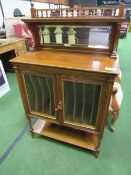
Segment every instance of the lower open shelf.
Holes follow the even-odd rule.
[[[33,132],[47,137],[51,138],[67,143],[78,146],[84,148],[94,151],[97,151],[98,139],[98,135],[90,133],[86,133],[88,132],[78,130],[63,126],[53,123],[48,122],[44,120],[38,119],[34,125],[33,128]]]

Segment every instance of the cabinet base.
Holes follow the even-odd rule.
[[[61,126],[57,124],[51,123],[44,120],[38,119],[34,125],[33,128],[33,132],[47,137],[51,138],[67,143],[84,148],[85,148],[98,153],[96,147],[97,149],[98,143],[98,135],[90,133],[86,133],[88,132],[78,130],[63,126]]]

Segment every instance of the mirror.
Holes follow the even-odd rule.
[[[40,26],[41,32],[41,44],[50,44],[63,45],[66,47],[72,46],[76,47],[95,48],[107,49],[109,48],[111,29],[113,28],[110,26],[77,26],[66,25],[62,26],[54,25],[46,25],[44,26]]]

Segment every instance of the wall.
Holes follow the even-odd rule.
[[[31,6],[29,1],[19,0],[12,0],[14,1],[8,0],[1,0],[2,5],[4,13],[5,18],[4,20],[6,31],[6,33],[7,37],[12,36],[16,35],[15,34],[13,28],[13,22],[14,24],[17,20],[18,22],[18,18],[13,18],[14,16],[14,9],[17,8],[21,10],[19,11],[23,12],[21,13],[27,17],[31,16],[30,9]],[[34,7],[37,8],[49,8],[49,4],[48,3],[44,3],[34,2]],[[3,22],[3,16],[2,18],[1,8],[0,11],[0,27],[2,26]],[[50,3],[50,8],[57,8],[57,5],[51,4]],[[63,4],[62,7],[65,7]]]
[[[46,2],[46,3],[50,1],[50,3],[57,4],[61,3],[59,4],[69,5],[69,0],[32,0],[32,2]]]
[[[3,9],[5,18],[13,17],[13,13],[15,8],[19,8],[21,10],[22,14],[29,15],[30,13],[30,2],[26,1],[17,0],[13,0],[13,4],[11,0],[1,0],[1,2]],[[3,22],[3,18],[1,14],[1,9],[0,12],[0,26],[1,26]]]
[[[70,4],[71,6],[76,5],[81,5],[83,7],[84,6],[88,7],[89,6],[96,6],[97,4],[97,0],[70,0]]]
[[[2,25],[3,18],[2,13],[0,8],[0,29]]]
[[[5,17],[13,17],[13,13],[15,8],[19,8],[21,10],[22,14],[26,14],[24,15],[28,16],[30,15],[30,2],[28,1],[17,0],[13,0],[13,4],[11,0],[1,0],[4,12]],[[49,8],[49,4],[45,3],[34,2],[35,9],[36,8]],[[57,5],[51,4],[50,3],[50,7],[53,8],[57,7]]]
[[[13,17],[13,13],[15,8],[19,8],[21,10],[22,14],[24,14],[29,15],[30,11],[30,2],[28,1],[14,0],[13,1],[9,0],[1,0],[1,2],[2,4],[5,17]]]
[[[28,1],[16,0],[10,1],[12,0],[1,0],[1,1],[3,8],[4,14],[6,18],[13,17],[13,13],[15,8],[19,8],[21,10],[22,14],[25,14],[25,16],[30,16],[30,2]],[[81,1],[82,6],[94,6],[96,5],[96,1],[98,0],[70,0],[71,4],[79,4]],[[49,5],[47,3],[43,3],[35,2],[34,3],[35,8],[49,8]],[[0,26],[2,25],[3,21],[2,15],[1,12],[1,8],[0,11]],[[53,4],[52,4],[51,3],[50,8],[55,8],[58,6]]]

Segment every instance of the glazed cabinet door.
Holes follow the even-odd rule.
[[[79,126],[84,128],[88,128],[95,129],[98,121],[99,106],[100,102],[102,87],[102,85],[98,83],[93,82],[89,82],[85,80],[69,77],[64,77],[63,75],[62,82],[62,89],[63,109],[63,123],[68,124],[66,125]]]
[[[33,72],[25,72],[27,71],[23,72],[24,81],[26,92],[27,97],[28,101],[28,105],[30,109],[30,112],[31,114],[35,114],[35,116],[42,117],[57,121],[57,115],[55,109],[55,105],[57,100],[56,95],[55,76],[48,74],[40,74]]]

